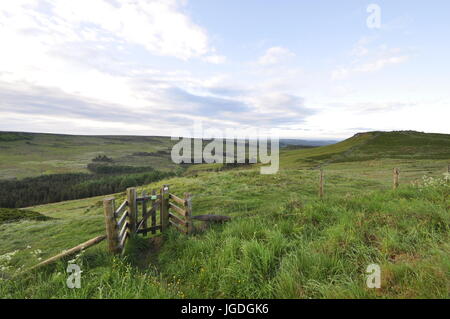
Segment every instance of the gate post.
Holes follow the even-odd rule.
[[[191,196],[189,193],[185,193],[184,195],[185,203],[185,207],[186,215],[185,217],[187,229],[187,234],[191,234],[193,231],[193,224],[191,219],[192,213],[192,201]]]
[[[128,216],[129,225],[131,233],[134,233],[136,230],[137,217],[136,192],[136,188],[128,188],[127,190]]]
[[[164,185],[160,192],[161,196],[160,203],[160,210],[161,228],[161,232],[165,231],[169,224],[169,185]]]
[[[148,226],[147,219],[148,221],[147,210],[147,200],[146,198],[147,194],[145,190],[142,193],[143,200],[142,205],[142,216],[144,221],[143,222],[142,229],[146,230]],[[143,231],[143,236],[147,236],[147,231]]]
[[[156,230],[153,228],[156,227],[156,221],[157,207],[155,207],[155,200],[152,199],[151,202],[152,211],[151,220],[152,234],[156,234]],[[154,195],[156,195],[156,191],[157,190],[153,189],[151,194]]]
[[[103,200],[104,214],[105,220],[106,232],[108,244],[108,249],[111,253],[115,254],[120,252],[119,242],[118,235],[118,231],[115,218],[115,209],[114,204],[115,200],[113,196],[112,198],[107,198]]]
[[[322,198],[324,197],[324,172],[322,168],[320,169],[319,182],[319,197]]]
[[[399,186],[399,176],[400,172],[398,168],[394,168],[393,171],[393,189],[396,190]]]

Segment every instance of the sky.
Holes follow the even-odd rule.
[[[360,132],[378,130],[413,130],[429,132],[450,133],[449,117],[450,113],[450,2],[446,0],[422,1],[376,1],[348,0],[344,1],[254,0],[21,0],[8,1],[2,0],[0,7],[0,130],[73,134],[154,135],[171,136],[176,129],[192,127],[200,121],[205,128],[223,130],[231,128],[271,130],[282,137],[313,139],[344,139]]]

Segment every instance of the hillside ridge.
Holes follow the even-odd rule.
[[[349,156],[355,151],[368,143],[372,140],[378,137],[381,133],[382,132],[373,132],[373,135],[369,136],[371,137],[365,141],[361,142],[361,143],[351,147],[346,151],[340,154],[333,156],[327,161],[321,164],[314,168],[312,169],[319,169],[332,163],[335,162],[340,159],[344,159]],[[367,134],[365,133],[357,133],[354,137],[361,136],[361,134]]]
[[[342,162],[362,161],[387,158],[394,159],[405,159],[409,158],[418,159],[450,159],[450,134],[427,133],[412,131],[393,131],[389,132],[379,131],[358,133],[348,139],[335,144],[310,149],[288,150],[282,153],[282,166],[287,167],[294,167],[299,165],[317,169],[325,165]]]

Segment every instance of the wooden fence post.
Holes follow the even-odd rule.
[[[169,185],[164,185],[160,192],[161,196],[160,203],[160,214],[161,232],[165,231],[169,224]]]
[[[320,169],[319,186],[319,197],[322,198],[323,198],[324,194],[324,174],[323,169]]]
[[[191,196],[189,193],[185,193],[184,195],[185,203],[185,207],[186,215],[185,217],[187,230],[187,234],[191,234],[193,231],[193,224],[191,219],[192,215],[192,201]]]
[[[144,221],[143,222],[142,229],[147,229],[147,225],[148,225],[147,221],[148,217],[146,217],[147,212],[147,208],[146,191],[143,191],[142,194],[143,199],[142,204],[142,217]],[[145,236],[147,235],[147,231],[144,231],[143,234]]]
[[[134,233],[136,230],[137,217],[136,188],[128,188],[127,190],[128,216],[129,225],[131,233]]]
[[[108,244],[108,248],[110,252],[115,254],[120,252],[120,248],[118,236],[118,231],[114,214],[115,212],[114,203],[115,199],[113,198],[107,198],[103,200],[104,213],[106,230]]]
[[[393,189],[396,190],[398,188],[399,184],[399,176],[400,172],[398,168],[394,168],[393,171]]]
[[[154,228],[156,225],[156,214],[157,210],[156,207],[154,210],[153,208],[155,205],[155,200],[152,200],[151,203],[152,210],[151,221],[151,226],[153,229],[152,230],[152,234],[155,234],[156,232],[156,230]],[[154,188],[151,193],[153,195],[151,196],[156,195],[156,191]]]

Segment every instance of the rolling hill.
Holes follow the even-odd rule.
[[[338,143],[321,147],[303,150],[287,150],[282,153],[281,158],[282,167],[317,166],[333,163],[357,161],[364,161],[376,159],[403,159],[407,160],[416,159],[437,159],[446,160],[450,159],[450,135],[446,134],[434,134],[411,131],[400,131],[396,132],[374,132],[360,133],[348,139]]]
[[[232,222],[212,226],[193,236],[185,236],[172,229],[160,236],[146,238],[140,237],[131,242],[124,257],[113,257],[106,252],[106,243],[102,243],[73,258],[83,269],[82,289],[69,289],[65,287],[67,260],[10,280],[3,280],[0,285],[0,295],[5,298],[294,298],[449,298],[450,191],[447,172],[449,145],[449,135],[427,134],[412,132],[371,132],[357,135],[337,144],[311,149],[286,149],[281,152],[282,169],[275,175],[261,175],[257,166],[221,171],[200,171],[195,175],[179,176],[139,187],[138,191],[148,191],[170,183],[173,194],[193,193],[193,215],[216,214],[231,216]],[[28,209],[52,219],[13,221],[0,225],[0,266],[5,278],[62,251],[105,232],[101,196],[32,207]],[[373,263],[379,264],[382,272],[382,289],[367,289],[365,279],[367,266]],[[318,199],[318,172],[312,169],[320,165],[325,169],[325,198]],[[392,167],[399,167],[401,172],[400,189],[392,191]],[[124,198],[124,192],[114,195],[120,203]]]
[[[104,155],[113,159],[116,165],[127,166],[150,166],[159,170],[173,169],[177,166],[170,161],[170,150],[173,142],[167,137],[121,136],[83,136],[52,134],[30,133],[0,132],[0,179],[33,177],[45,174],[70,173],[88,173],[87,166],[97,156]]]
[[[179,166],[170,161],[170,151],[175,142],[168,137],[148,136],[102,136],[70,135],[34,133],[9,132],[0,132],[0,179],[19,179],[27,177],[34,177],[45,174],[88,173],[87,165],[91,163],[93,159],[99,156],[105,156],[114,160],[114,166],[120,166],[144,167],[149,166],[155,169],[163,171],[172,170]],[[309,148],[329,144],[333,141],[314,141],[290,139],[280,140],[280,145],[285,147],[290,145]]]

